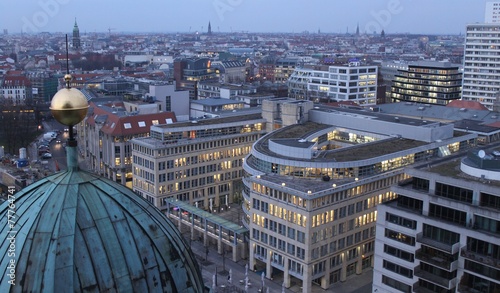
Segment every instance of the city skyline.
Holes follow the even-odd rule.
[[[484,22],[485,4],[488,0],[475,1],[473,7],[468,0],[453,1],[449,0],[442,1],[420,0],[422,1],[400,0],[371,1],[367,0],[343,1],[331,1],[317,0],[309,2],[295,0],[289,1],[277,0],[270,3],[262,0],[224,0],[198,1],[190,0],[175,4],[169,1],[152,0],[147,2],[123,1],[107,1],[109,10],[96,0],[81,2],[70,0],[42,0],[40,1],[10,2],[0,2],[0,10],[5,11],[0,29],[7,29],[9,33],[67,32],[71,30],[76,18],[82,34],[98,32],[166,32],[207,32],[209,21],[213,32],[270,32],[297,33],[307,31],[314,33],[320,31],[326,33],[354,33],[359,24],[360,33],[380,33],[382,29],[387,33],[440,34],[460,34],[464,32],[466,24]]]

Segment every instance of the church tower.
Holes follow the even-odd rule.
[[[207,34],[210,35],[212,34],[211,24],[209,20],[208,29],[208,30]]]
[[[73,48],[78,49],[80,49],[81,45],[80,38],[79,30],[75,17],[75,22],[73,30],[73,36],[72,40]]]

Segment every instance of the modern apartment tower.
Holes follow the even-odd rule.
[[[486,3],[485,16],[485,22],[488,23],[500,23],[500,2],[488,2]]]
[[[428,104],[446,105],[453,100],[460,100],[461,94],[462,74],[459,67],[448,62],[424,61],[420,61],[416,63],[408,65],[408,69],[400,69],[394,77],[391,89],[391,98],[393,102],[414,102]]]
[[[466,40],[464,58],[464,65],[462,99],[465,100],[477,101],[486,106],[488,109],[493,110],[494,103],[497,101],[497,95],[500,90],[500,84],[498,81],[500,78],[500,66],[498,65],[500,61],[500,23],[495,24],[468,24],[466,30]]]
[[[397,195],[397,199],[379,206],[377,219],[373,292],[440,292],[444,293],[467,292],[496,293],[500,291],[500,175],[499,151],[469,150],[466,157],[446,161],[440,164],[426,164],[418,168],[412,168],[405,171],[408,178],[391,189]]]
[[[395,198],[396,194],[390,190],[390,186],[407,178],[403,171],[403,167],[425,162],[466,149],[475,143],[476,134],[455,132],[452,125],[402,117],[395,117],[369,111],[313,105],[312,101],[300,101],[289,99],[278,99],[263,102],[263,116],[268,122],[267,130],[276,129],[259,139],[252,147],[251,154],[244,160],[244,224],[250,231],[250,268],[265,272],[267,279],[282,275],[286,288],[298,283],[304,293],[311,292],[313,284],[327,290],[333,283],[346,280],[349,276],[359,274],[373,265],[376,212],[377,205]]]

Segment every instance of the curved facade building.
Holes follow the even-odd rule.
[[[475,144],[475,134],[453,132],[453,126],[436,122],[389,116],[358,109],[312,107],[306,102],[280,100],[263,103],[263,115],[274,116],[268,129],[281,123],[283,127],[271,132],[256,142],[244,163],[244,210],[246,214],[245,224],[250,231],[250,267],[256,270],[265,270],[267,278],[283,277],[286,288],[298,283],[306,293],[316,284],[327,290],[334,282],[345,281],[350,275],[359,274],[365,269],[373,267],[374,238],[377,205],[395,198],[396,194],[390,191],[390,186],[406,179],[404,167],[428,162],[467,149]],[[287,124],[281,122],[293,119],[281,115],[293,112],[300,116],[295,121],[304,120],[299,124]],[[287,111],[295,107],[297,111]]]

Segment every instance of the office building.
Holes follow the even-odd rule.
[[[288,80],[296,68],[300,67],[304,65],[304,57],[295,57],[277,58],[273,56],[266,56],[260,60],[259,67],[259,77],[261,81],[269,81],[273,83],[282,84],[286,84]]]
[[[247,111],[235,110],[225,114],[220,112],[219,117],[152,126],[149,137],[133,139],[132,144],[133,166],[133,190],[158,207],[164,206],[169,198],[177,199],[211,212],[217,211],[233,202],[233,197],[241,193],[242,168],[244,159],[250,152],[252,144],[265,133],[265,121],[261,116],[259,109]]]
[[[212,68],[210,58],[182,58],[174,61],[174,79],[176,82],[176,90],[185,90],[189,91],[189,95],[190,99],[198,99],[197,94],[198,82],[203,81],[217,81],[217,77],[214,68]]]
[[[348,64],[338,65],[322,65],[306,66],[295,69],[288,80],[288,93],[290,98],[301,100],[307,100],[324,103],[331,102],[350,101],[355,102],[362,106],[371,106],[376,105],[377,81],[377,66],[366,65],[362,65],[358,62],[349,62]]]
[[[468,152],[467,156],[445,161],[439,164],[425,164],[417,168],[410,168],[405,171],[407,179],[394,186],[391,191],[397,194],[397,199],[379,206],[377,219],[373,292],[441,292],[445,293],[460,292],[474,292],[489,293],[500,292],[500,196],[500,164],[498,151],[487,151],[475,149]]]
[[[246,215],[243,222],[250,232],[250,254],[249,261],[251,269],[264,271],[268,279],[282,274],[286,288],[299,283],[304,293],[309,292],[317,285],[326,290],[335,282],[344,281],[351,275],[359,274],[373,266],[376,208],[380,204],[395,198],[396,194],[390,190],[391,186],[407,178],[402,167],[425,162],[466,149],[475,143],[475,134],[454,132],[453,125],[408,118],[389,116],[365,110],[319,106],[313,106],[312,102],[285,99],[263,102],[263,116],[268,122],[267,128],[270,132],[255,143],[250,154],[244,161],[244,200],[243,209]]]
[[[226,61],[216,61],[212,62],[211,66],[215,68],[216,73],[219,78],[219,82],[224,83],[233,83],[237,84],[240,83],[244,83],[247,79],[247,64],[243,61],[231,60]]]
[[[464,58],[464,68],[462,88],[462,100],[478,101],[490,110],[493,110],[493,105],[497,99],[497,95],[500,90],[500,83],[497,82],[500,77],[500,69],[497,65],[500,60],[500,46],[495,45],[500,37],[500,24],[468,24],[466,30],[466,34]]]
[[[32,87],[32,93],[34,101],[40,103],[44,103],[49,102],[54,95],[57,91],[58,87],[58,78],[51,73],[47,72],[42,72],[36,71],[38,72],[28,72],[27,76],[31,83]]]
[[[216,82],[199,82],[198,85],[198,99],[203,99],[213,97],[219,97],[225,99],[232,99],[238,95],[249,95],[257,93],[257,87],[249,85],[237,85],[223,84]]]
[[[409,64],[407,70],[403,69],[399,69],[393,80],[391,90],[391,97],[393,102],[413,102],[429,104],[445,105],[454,100],[460,99],[461,95],[462,74],[459,67],[448,62],[424,61],[420,61],[413,64]]]

